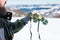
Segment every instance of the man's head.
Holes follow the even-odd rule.
[[[6,5],[7,0],[0,0],[0,7],[4,7],[5,3]]]
[[[5,15],[7,11],[5,7],[4,7],[7,1],[8,0],[0,0],[0,16],[3,15]]]

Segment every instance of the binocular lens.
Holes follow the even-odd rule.
[[[49,22],[45,19],[43,23],[45,25],[49,24],[47,23]]]

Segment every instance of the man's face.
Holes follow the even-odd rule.
[[[5,3],[6,5],[7,0],[0,0],[0,7],[4,7]]]

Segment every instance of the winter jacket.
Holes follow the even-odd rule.
[[[5,40],[12,40],[12,35],[13,35],[23,28],[28,22],[30,20],[26,17],[20,20],[18,19],[14,22],[10,22],[10,21],[4,18],[1,18],[0,16],[0,28],[3,28],[4,30],[4,34]]]

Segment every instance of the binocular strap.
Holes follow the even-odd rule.
[[[31,20],[30,21],[30,40],[32,40],[32,36],[31,27],[32,27]]]
[[[38,35],[39,40],[41,40],[40,34],[39,31],[39,27],[40,21],[38,19],[38,25],[37,29]]]
[[[39,27],[40,21],[38,21],[38,25],[37,29],[38,35],[39,40],[41,40],[40,34],[39,31]],[[31,30],[32,24],[30,19],[30,40],[32,40],[32,34]]]

